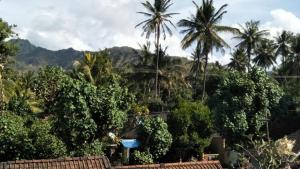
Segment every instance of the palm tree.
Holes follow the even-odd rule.
[[[267,69],[275,63],[276,63],[276,58],[275,51],[276,47],[273,41],[271,40],[263,39],[265,40],[262,40],[260,45],[256,51],[254,52],[257,54],[255,58],[254,57],[253,62],[257,64],[258,66],[263,67],[267,72]]]
[[[151,44],[148,40],[146,43],[142,45],[140,43],[139,45],[140,49],[140,53],[139,58],[140,56],[140,61],[139,65],[144,66],[152,65],[152,61],[151,63],[153,56],[153,55],[150,50],[151,46]]]
[[[252,53],[256,50],[260,43],[264,38],[266,36],[269,34],[267,30],[259,30],[259,21],[253,21],[251,20],[250,22],[246,22],[244,27],[240,25],[240,26],[242,30],[239,32],[238,33],[236,37],[233,38],[238,39],[242,41],[237,45],[237,47],[244,48],[246,51],[248,59],[248,71],[250,70],[251,64],[251,57]]]
[[[172,32],[169,26],[170,25],[172,25],[175,29],[175,26],[170,19],[172,16],[178,14],[176,13],[168,13],[168,9],[174,4],[169,0],[154,0],[154,4],[152,4],[148,1],[141,3],[145,8],[148,12],[137,12],[144,15],[148,18],[137,25],[135,26],[137,27],[142,26],[143,32],[142,36],[146,33],[146,38],[148,39],[152,33],[155,33],[156,45],[156,52],[157,56],[156,63],[156,69],[155,88],[155,92],[156,98],[158,95],[158,84],[159,62],[159,53],[160,41],[161,33],[163,33],[163,38],[166,39],[166,35],[167,33],[171,36],[172,36]]]
[[[291,47],[292,53],[288,59],[287,60],[287,70],[290,75],[295,75],[299,76],[300,74],[300,34],[298,34],[292,39],[292,43]]]
[[[138,64],[133,66],[133,67],[132,71],[128,73],[129,83],[129,88],[131,88],[137,93],[142,94],[143,92],[143,97],[150,93],[151,91],[151,86],[154,86],[155,80],[154,81],[155,73],[155,66],[154,55],[150,52],[151,44],[148,40],[146,44],[140,45],[142,44],[139,44],[140,48],[139,57],[140,60]]]
[[[240,48],[239,48],[235,50],[232,55],[231,62],[227,65],[229,69],[235,69],[235,70],[243,72],[246,71],[247,63],[247,55],[244,49]]]
[[[283,31],[275,40],[276,40],[276,56],[282,55],[282,63],[284,67],[287,58],[291,53],[291,46],[293,34],[292,33],[287,31]]]
[[[208,55],[212,52],[214,48],[217,50],[222,49],[230,46],[217,34],[223,32],[238,32],[238,30],[232,27],[219,25],[220,21],[222,20],[223,16],[228,11],[224,11],[228,4],[223,5],[217,10],[213,5],[213,0],[202,0],[202,6],[198,6],[195,2],[193,2],[196,8],[196,14],[187,19],[183,19],[178,22],[178,26],[185,28],[181,32],[185,35],[181,43],[183,49],[190,47],[195,41],[199,53],[199,57],[204,56],[205,63],[204,64],[203,87],[202,100],[204,100],[207,71],[208,59]]]
[[[74,61],[73,66],[74,71],[77,72],[82,72],[92,84],[95,84],[95,82],[94,78],[92,74],[92,70],[95,64],[97,58],[95,56],[88,52],[86,52],[82,61]]]

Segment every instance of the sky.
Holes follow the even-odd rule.
[[[135,12],[144,11],[140,3],[143,0],[0,0],[0,17],[9,23],[18,25],[15,30],[18,34],[19,38],[27,39],[37,46],[40,46],[52,50],[57,50],[71,47],[78,50],[98,50],[115,46],[127,46],[139,48],[139,43],[142,44],[146,42],[145,37],[141,37],[142,30],[134,27],[145,18]],[[269,29],[273,37],[283,30],[288,30],[296,33],[300,33],[300,0],[214,0],[215,6],[219,7],[224,4],[228,4],[227,10],[228,12],[224,17],[221,24],[236,27],[239,25],[251,20],[261,20],[261,29]],[[168,46],[168,54],[176,56],[180,56],[189,57],[193,49],[181,50],[180,43],[183,35],[179,34],[180,28],[173,29],[174,35],[162,42],[162,46]],[[170,12],[178,12],[179,14],[172,18],[172,22],[176,23],[181,19],[189,17],[195,10],[191,0],[173,0],[174,4],[170,9]],[[218,61],[223,64],[227,64],[230,60],[230,49],[227,49],[225,54],[215,54],[210,57],[210,62]],[[221,35],[233,48],[238,43],[232,40],[233,35],[227,34]],[[203,0],[195,0],[199,5]],[[153,42],[153,36],[149,39]]]

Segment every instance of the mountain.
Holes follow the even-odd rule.
[[[41,47],[38,47],[32,44],[27,40],[18,39],[14,39],[10,42],[14,43],[18,50],[15,59],[15,67],[20,70],[35,70],[41,67],[49,65],[52,66],[60,66],[67,69],[71,67],[73,61],[82,57],[83,56],[83,52],[79,51],[77,51],[71,48],[62,50],[54,51],[49,50]]]
[[[27,40],[21,39],[14,39],[10,42],[15,44],[18,50],[15,59],[15,67],[19,70],[36,70],[41,67],[48,66],[46,65],[53,66],[60,66],[66,69],[71,68],[74,60],[80,60],[83,56],[84,52],[75,50],[72,48],[55,51],[50,50],[40,47],[34,45]],[[114,66],[119,67],[129,64],[137,64],[139,61],[139,55],[138,51],[132,48],[128,47],[115,47],[107,49],[109,53]]]
[[[22,39],[14,39],[10,41],[19,49],[15,58],[15,67],[19,70],[36,70],[41,67],[48,66],[46,65],[53,66],[60,66],[66,69],[71,69],[74,60],[79,60],[83,57],[84,53],[83,51],[77,51],[72,48],[55,51],[47,49],[33,45],[30,41]],[[109,48],[107,50],[112,61],[113,66],[116,68],[121,68],[127,65],[137,65],[140,60],[140,51],[129,47],[115,47]],[[171,56],[172,60],[176,59],[183,60],[183,63],[187,62],[187,59],[183,58],[176,57],[172,57]]]

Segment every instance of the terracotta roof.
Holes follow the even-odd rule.
[[[293,152],[298,153],[300,150],[300,130],[299,130],[295,132],[290,134],[291,135],[289,135],[286,137],[290,140],[295,140],[296,142],[293,149]]]
[[[95,156],[93,157],[83,157],[55,159],[43,160],[26,160],[16,161],[4,162],[0,163],[0,169],[107,169],[111,168],[109,160],[104,156]]]
[[[177,163],[156,164],[146,165],[141,165],[123,166],[118,166],[114,168],[117,169],[223,169],[219,161],[201,161],[197,162],[193,162]]]

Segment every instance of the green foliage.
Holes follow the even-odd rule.
[[[19,97],[16,96],[12,97],[9,101],[7,106],[7,110],[8,110],[17,114],[18,115],[28,115],[32,113],[30,106],[27,102],[27,100],[23,97]]]
[[[113,71],[112,63],[109,57],[108,50],[98,52],[94,53],[85,53],[84,58],[80,61],[76,61],[73,63],[73,67],[74,75],[80,77],[82,73],[86,79],[91,83],[98,86],[101,85],[107,85],[113,83],[117,78]]]
[[[231,142],[243,141],[244,136],[251,134],[259,135],[266,123],[265,121],[271,116],[270,109],[278,103],[283,93],[279,86],[261,70],[255,68],[248,74],[234,72],[224,79],[224,80],[219,86],[219,88],[213,98],[214,112],[216,120],[216,124],[220,132]]]
[[[27,153],[32,155],[30,156],[35,159],[37,158],[42,159],[50,159],[57,158],[65,156],[67,152],[65,144],[57,137],[52,133],[51,132],[51,125],[50,123],[46,121],[39,120],[34,122],[30,128],[29,135],[30,140],[31,138],[31,143],[33,146],[33,150],[30,150],[32,151]]]
[[[62,80],[68,77],[64,70],[62,68],[56,67],[51,67],[49,66],[39,70],[36,77],[35,77],[33,85],[34,92],[35,92],[39,99],[42,99],[45,105],[44,105],[46,108],[51,107],[53,101],[56,97],[58,93],[59,89],[59,86],[62,82]]]
[[[76,157],[85,156],[99,156],[104,154],[104,150],[105,146],[103,142],[102,142],[99,139],[95,140],[95,141],[91,143],[86,145],[80,149],[79,149],[76,151],[71,153],[72,156],[78,156]]]
[[[54,101],[52,111],[56,113],[54,125],[54,130],[58,135],[66,144],[68,146],[68,150],[74,154],[85,154],[90,152],[82,153],[82,149],[91,150],[94,144],[99,148],[99,144],[95,141],[104,137],[107,136],[108,132],[117,132],[122,128],[124,123],[126,120],[126,113],[129,109],[133,98],[126,90],[115,84],[107,87],[97,87],[84,80],[78,80],[70,78],[66,78],[59,86],[59,91]]]
[[[7,40],[9,38],[13,37],[15,34],[12,29],[16,25],[9,25],[7,22],[3,21],[0,17],[0,64],[7,63],[8,59],[9,56],[13,56],[15,53],[15,47],[11,43],[4,41]]]
[[[32,150],[32,146],[28,137],[28,129],[24,127],[25,120],[21,117],[13,114],[11,113],[5,113],[0,115],[0,161],[5,161],[12,160],[21,159],[25,158],[29,156],[29,152]]]
[[[141,152],[137,150],[135,150],[132,154],[132,162],[130,163],[143,165],[148,164],[153,164],[154,160],[153,162],[153,158],[152,156],[148,151],[142,152]]]
[[[39,120],[30,125],[25,117],[19,116],[9,112],[6,112],[0,116],[0,161],[6,161],[20,159],[34,159],[57,158],[66,155],[66,149],[64,143],[60,140],[54,135],[50,132],[51,126],[47,121],[43,121]]]
[[[181,101],[181,102],[176,110],[172,112],[168,119],[169,129],[173,136],[174,141],[173,145],[173,149],[179,149],[181,155],[182,155],[185,160],[193,155],[201,156],[205,147],[207,147],[210,143],[210,137],[212,133],[213,129],[213,125],[212,114],[207,106],[205,106],[201,103],[197,102]]]
[[[140,127],[140,139],[142,142],[142,148],[144,153],[147,150],[149,150],[149,153],[153,156],[153,160],[157,161],[167,153],[172,143],[172,136],[169,132],[167,123],[163,122],[165,121],[159,117],[154,118],[150,117],[145,117],[142,121],[139,127]]]
[[[61,84],[57,97],[55,98],[52,111],[56,113],[54,125],[54,130],[58,135],[66,144],[69,151],[75,151],[80,149],[87,144],[91,143],[96,136],[97,126],[95,122],[92,118],[91,111],[87,101],[89,97],[94,97],[96,94],[96,87],[82,81],[75,80],[68,78]]]

